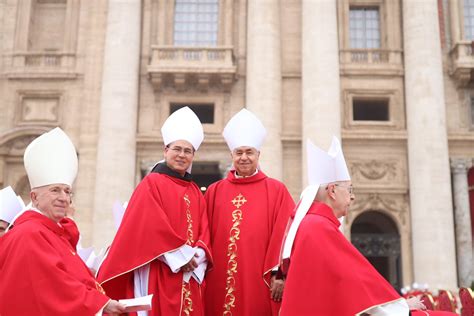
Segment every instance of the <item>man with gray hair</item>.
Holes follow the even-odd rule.
[[[359,315],[394,316],[423,315],[456,315],[448,312],[415,311],[426,307],[417,299],[404,300],[394,289],[344,236],[339,229],[341,217],[347,215],[349,208],[355,197],[352,184],[339,141],[334,136],[330,149],[326,152],[316,147],[308,140],[307,150],[308,154],[308,176],[310,185],[305,189],[284,243],[282,256],[284,269],[287,274],[287,281],[280,316],[330,315],[347,316]]]
[[[27,210],[14,221],[14,227],[0,240],[0,269],[2,277],[0,284],[0,312],[1,316],[52,315],[100,315],[104,312],[110,314],[120,314],[126,309],[124,305],[107,297],[75,250],[69,239],[69,232],[61,223],[70,204],[72,192],[71,186],[76,176],[78,163],[75,148],[66,134],[58,127],[35,139],[25,150],[24,159],[25,168],[30,182],[32,207]]]

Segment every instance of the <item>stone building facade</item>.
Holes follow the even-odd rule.
[[[29,188],[22,162],[24,148],[35,137],[55,126],[61,126],[73,140],[79,155],[79,173],[75,187],[76,216],[83,236],[83,244],[106,245],[115,236],[111,208],[115,200],[127,200],[138,182],[162,156],[163,143],[159,130],[167,115],[181,106],[190,105],[204,121],[205,141],[196,156],[192,174],[202,187],[224,176],[230,165],[230,155],[221,134],[226,121],[244,106],[261,118],[269,133],[261,153],[261,166],[267,174],[283,181],[296,199],[306,182],[305,153],[306,138],[327,149],[333,134],[341,138],[356,191],[356,201],[344,224],[346,235],[396,287],[418,282],[445,288],[470,285],[473,279],[472,238],[474,199],[474,78],[474,0],[85,0],[0,0],[0,187],[10,185],[27,201]]]

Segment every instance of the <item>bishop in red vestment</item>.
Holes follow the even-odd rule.
[[[182,177],[168,167],[164,162],[155,166],[155,171],[146,176],[136,189],[129,202],[120,227],[104,262],[99,270],[98,279],[108,294],[113,298],[134,298],[134,270],[149,264],[148,294],[154,294],[152,303],[153,307],[151,315],[203,315],[203,309],[201,295],[201,287],[193,277],[188,283],[183,281],[183,271],[174,273],[167,264],[159,259],[166,253],[177,249],[184,245],[194,247],[198,246],[205,250],[207,259],[212,258],[208,249],[209,237],[208,225],[204,199],[198,187],[190,179],[189,175]]]
[[[76,151],[70,139],[61,129],[56,128],[35,139],[25,150],[24,163],[32,190],[30,194],[32,207],[16,219],[12,230],[6,233],[0,240],[0,315],[5,316],[59,316],[82,315],[86,316],[101,315],[102,311],[113,314],[125,311],[124,305],[107,297],[82,260],[76,253],[76,249],[79,233],[74,222],[65,218],[71,202],[71,186],[76,176],[78,163]]]
[[[227,178],[210,186],[206,193],[211,236],[211,247],[214,258],[214,269],[208,273],[206,293],[206,315],[223,315],[225,311],[231,311],[233,315],[272,315],[272,307],[276,316],[279,304],[271,300],[271,294],[269,289],[272,271],[278,266],[280,247],[284,232],[290,213],[294,207],[294,202],[286,188],[281,182],[268,177],[261,171],[251,177],[237,178],[235,169],[228,174]]]
[[[230,148],[235,170],[229,172],[227,178],[211,185],[206,192],[205,196],[208,207],[208,213],[211,236],[211,248],[214,260],[214,269],[208,273],[206,284],[206,316],[220,315],[277,315],[280,303],[283,280],[277,280],[276,273],[278,269],[280,248],[285,228],[290,215],[294,208],[294,202],[284,184],[265,175],[262,171],[257,169],[260,145],[265,135],[263,125],[252,113],[244,109],[231,119],[224,130],[224,136]]]
[[[148,315],[161,316],[204,315],[201,286],[206,268],[212,266],[212,258],[208,248],[209,240],[208,222],[204,198],[200,190],[192,180],[189,173],[194,154],[203,140],[203,129],[198,117],[187,106],[173,113],[165,122],[161,130],[165,145],[164,152],[165,162],[158,163],[136,188],[129,202],[120,226],[104,262],[98,271],[98,279],[108,294],[114,298],[130,298],[153,294],[152,309]]]
[[[300,226],[295,241],[289,267],[287,281],[283,299],[281,316],[306,315],[330,316],[335,315],[345,316],[360,315],[365,311],[402,299],[389,283],[385,280],[367,260],[345,237],[339,230],[340,223],[329,206],[315,200]],[[448,312],[419,311],[411,311],[412,315],[456,315]]]
[[[15,222],[15,227],[2,238],[0,244],[0,268],[2,281],[0,283],[0,315],[4,316],[57,315],[94,315],[101,310],[110,300],[105,294],[71,244],[67,230],[39,212],[31,210],[21,215]]]
[[[417,300],[404,300],[393,288],[343,235],[339,229],[340,223],[338,218],[347,215],[350,205],[355,198],[349,174],[339,141],[334,138],[328,153],[314,146],[308,139],[308,177],[310,185],[304,192],[285,238],[282,255],[283,259],[282,267],[287,276],[280,316],[308,316],[312,315],[325,316],[381,315],[408,316],[411,309],[422,307]],[[454,315],[446,312],[412,311],[413,315]],[[288,260],[288,249],[291,253]]]

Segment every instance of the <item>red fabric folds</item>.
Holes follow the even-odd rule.
[[[282,240],[288,219],[295,206],[294,202],[286,188],[281,182],[267,177],[263,172],[259,171],[255,176],[244,178],[236,178],[232,170],[226,178],[210,186],[207,191],[205,196],[208,207],[209,224],[211,235],[212,252],[214,257],[214,269],[208,273],[206,281],[206,316],[223,315],[225,304],[235,299],[234,305],[229,307],[233,315],[277,315],[280,304],[273,302],[270,298],[269,286],[271,270],[278,265],[279,255]],[[226,284],[228,281],[232,284],[231,295],[227,296]],[[234,245],[229,245],[231,236],[239,236]],[[235,271],[229,276],[228,269],[235,264]],[[231,255],[234,261],[228,263]]]
[[[205,250],[208,261],[208,268],[212,266],[212,258],[207,246],[209,242],[209,235],[207,217],[205,209],[205,202],[201,192],[193,182],[186,181],[160,173],[151,173],[142,180],[131,197],[119,229],[107,256],[98,273],[98,278],[108,295],[114,299],[133,298],[133,271],[147,263],[151,264],[149,279],[149,293],[154,295],[152,303],[154,307],[149,315],[179,315],[182,308],[182,292],[183,276],[182,272],[172,273],[169,267],[157,258],[167,252],[173,251],[187,243],[188,235],[187,206],[185,198],[190,202],[189,210],[191,214],[193,243],[189,246],[199,246]],[[202,315],[203,311],[200,287],[195,280],[191,277],[190,286],[193,311],[190,315]]]
[[[110,299],[97,289],[97,283],[87,267],[72,247],[68,238],[68,232],[56,223],[45,216],[34,211],[27,211],[16,220],[14,229],[7,234],[0,240],[0,269],[1,273],[0,292],[0,312],[1,316],[59,315],[95,315]]]

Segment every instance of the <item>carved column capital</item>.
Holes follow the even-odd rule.
[[[462,158],[451,158],[450,161],[451,172],[454,174],[467,174],[467,171],[472,167],[473,163],[472,159]]]

